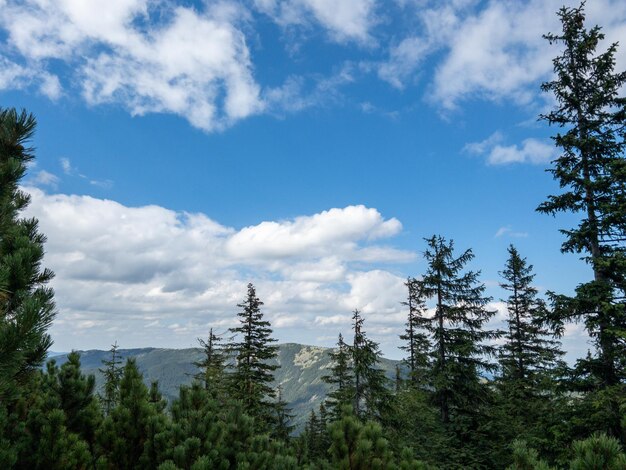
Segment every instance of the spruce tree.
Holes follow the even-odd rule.
[[[529,399],[529,394],[542,393],[541,382],[548,372],[555,370],[560,365],[559,360],[564,353],[560,348],[560,343],[552,338],[552,334],[544,325],[547,315],[546,303],[537,297],[537,289],[532,286],[534,277],[532,265],[528,265],[526,259],[521,257],[516,248],[512,244],[508,249],[509,256],[504,270],[500,273],[505,282],[500,283],[500,287],[509,292],[509,297],[505,300],[509,316],[507,320],[508,330],[504,335],[505,343],[500,347],[499,360],[502,370],[502,382],[513,383],[515,387],[522,389],[524,395]]]
[[[117,405],[119,397],[119,385],[123,372],[123,368],[121,367],[122,359],[119,353],[117,342],[116,342],[111,346],[110,353],[110,358],[101,361],[104,367],[99,369],[104,379],[103,393],[100,398],[104,411],[105,415],[109,414],[113,408]]]
[[[399,348],[405,351],[409,354],[405,361],[409,368],[409,378],[410,382],[414,387],[423,384],[424,378],[430,366],[429,362],[428,351],[430,347],[430,342],[424,328],[427,323],[425,316],[427,310],[423,292],[420,283],[415,279],[408,278],[405,284],[408,289],[408,294],[407,301],[402,303],[408,308],[408,317],[404,334],[399,338],[407,343]]]
[[[18,389],[44,361],[52,341],[46,332],[56,315],[52,289],[47,285],[53,276],[52,271],[41,267],[44,250],[45,237],[39,232],[37,220],[20,218],[20,214],[29,204],[30,196],[18,188],[28,165],[34,158],[33,149],[26,146],[33,135],[36,124],[34,116],[23,111],[19,113],[14,109],[0,109],[0,401],[5,403],[16,396]]]
[[[584,2],[578,8],[563,7],[558,13],[563,32],[544,35],[550,43],[563,46],[563,52],[553,59],[555,79],[542,85],[542,90],[551,93],[556,100],[556,107],[541,118],[561,129],[554,137],[555,144],[562,152],[549,170],[565,192],[550,196],[537,210],[552,215],[562,212],[570,212],[581,216],[577,227],[560,231],[567,237],[561,251],[582,254],[593,270],[593,280],[579,285],[573,298],[561,295],[553,295],[557,321],[583,319],[588,332],[595,343],[597,355],[578,362],[579,375],[587,375],[588,393],[610,388],[615,398],[609,400],[610,415],[606,430],[617,437],[622,434],[619,416],[619,396],[625,393],[623,384],[626,379],[626,266],[626,163],[625,155],[626,98],[619,95],[626,82],[626,72],[615,72],[616,43],[600,53],[597,49],[604,36],[599,27],[585,28]]]
[[[492,434],[489,438],[493,459],[503,466],[510,464],[512,456],[506,446],[515,439],[522,440],[543,451],[548,442],[545,438],[547,429],[554,429],[561,419],[559,413],[563,411],[567,398],[562,396],[559,385],[567,368],[561,357],[560,343],[553,337],[554,333],[548,330],[545,325],[548,312],[544,301],[537,297],[537,289],[532,286],[534,277],[532,265],[528,265],[526,259],[521,257],[516,248],[511,245],[508,249],[509,256],[504,269],[500,274],[504,281],[499,285],[510,294],[504,301],[508,311],[507,326],[503,342],[498,349],[500,370],[495,382],[498,393],[490,409]]]
[[[193,363],[201,370],[193,377],[203,384],[205,389],[215,398],[221,397],[223,393],[223,386],[225,370],[225,363],[226,357],[222,343],[222,338],[214,333],[212,328],[210,328],[209,335],[206,341],[198,337],[198,342],[202,348],[203,356],[201,360]]]
[[[351,356],[350,346],[346,344],[341,333],[339,335],[336,349],[330,353],[331,364],[330,368],[330,374],[322,377],[322,380],[331,386],[332,390],[327,394],[326,403],[331,420],[338,420],[341,416],[341,408],[346,405],[351,405],[354,394],[354,380]]]
[[[427,270],[419,284],[424,296],[435,301],[435,311],[432,317],[425,319],[424,326],[431,336],[433,362],[431,384],[434,389],[435,400],[440,409],[442,422],[449,423],[460,414],[473,414],[479,404],[485,397],[486,388],[480,382],[479,373],[483,370],[493,370],[493,365],[485,358],[495,353],[494,347],[484,343],[499,336],[497,332],[484,329],[485,325],[496,312],[487,309],[487,305],[492,298],[484,296],[485,286],[478,282],[479,273],[472,271],[462,272],[465,266],[474,256],[470,248],[455,258],[453,241],[447,242],[442,236],[434,236],[426,240],[428,247],[423,256],[428,264]]]
[[[273,437],[281,441],[288,441],[295,427],[292,422],[295,415],[291,413],[287,402],[284,400],[281,385],[277,389],[277,397],[274,408],[274,428],[272,434]]]
[[[390,392],[387,387],[388,380],[383,369],[378,367],[381,358],[381,354],[377,343],[368,338],[363,327],[364,320],[359,310],[355,309],[352,316],[354,336],[353,345],[351,349],[352,357],[354,381],[354,407],[356,415],[361,418],[372,419],[381,419],[390,402]]]
[[[264,319],[260,308],[263,304],[257,296],[254,286],[250,282],[247,289],[247,295],[244,301],[237,306],[242,309],[238,314],[240,326],[229,330],[238,336],[237,340],[230,346],[235,358],[234,370],[231,375],[232,393],[233,398],[241,401],[245,412],[257,420],[257,425],[265,429],[272,424],[275,405],[271,400],[275,395],[275,391],[270,385],[273,380],[273,372],[279,367],[269,362],[277,356],[278,347],[270,344],[277,341],[271,337],[272,331],[270,323]]]

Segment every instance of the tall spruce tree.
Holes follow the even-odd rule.
[[[414,386],[422,384],[429,367],[430,360],[428,353],[430,346],[430,342],[424,328],[428,320],[425,319],[426,305],[423,292],[420,283],[415,279],[408,278],[405,284],[408,289],[408,294],[407,301],[401,303],[408,308],[408,315],[405,332],[399,337],[406,343],[399,348],[409,353],[405,361],[409,368],[409,381]]]
[[[30,196],[19,189],[19,183],[25,174],[28,163],[34,160],[33,148],[25,147],[35,131],[36,121],[33,115],[23,111],[19,113],[14,109],[0,109],[0,401],[5,402],[15,396],[19,387],[43,362],[52,341],[46,332],[55,317],[55,307],[52,288],[46,286],[53,276],[52,270],[41,268],[45,238],[38,230],[37,220],[20,218],[20,214],[29,204]]]
[[[266,429],[273,420],[275,391],[270,385],[273,380],[273,373],[279,366],[268,363],[277,356],[278,347],[270,344],[277,341],[271,337],[272,331],[270,323],[264,319],[260,308],[263,304],[257,296],[254,286],[250,283],[247,288],[247,294],[245,300],[237,306],[242,309],[238,314],[240,326],[229,330],[237,336],[234,343],[230,345],[235,357],[234,370],[231,375],[232,393],[233,398],[241,400],[245,412],[257,420],[257,425]]]
[[[489,437],[492,459],[504,468],[514,457],[507,449],[509,443],[517,439],[545,448],[554,445],[544,438],[547,429],[554,429],[561,419],[559,414],[567,410],[567,398],[559,394],[561,379],[567,369],[561,358],[563,354],[558,341],[554,339],[554,332],[548,331],[545,322],[548,312],[544,301],[537,297],[538,292],[532,285],[534,277],[532,266],[520,255],[516,248],[511,245],[508,249],[509,256],[501,274],[503,281],[500,285],[510,295],[504,300],[508,310],[507,329],[504,335],[504,342],[499,348],[500,371],[495,383],[498,391],[495,402],[490,408],[492,433]]]
[[[355,309],[352,316],[352,323],[354,335],[353,345],[351,349],[354,386],[353,406],[357,417],[369,419],[380,419],[390,402],[390,392],[387,387],[387,379],[383,369],[378,367],[381,358],[381,354],[377,343],[368,338],[363,327],[364,320],[359,310]]]
[[[351,405],[354,394],[354,380],[351,356],[350,346],[346,344],[341,333],[339,335],[336,349],[330,353],[331,365],[329,369],[331,373],[322,377],[322,380],[331,386],[332,390],[328,394],[326,400],[326,405],[330,416],[333,421],[341,418],[342,406]]]
[[[541,382],[546,373],[555,370],[559,365],[559,360],[564,353],[560,348],[560,343],[553,338],[551,332],[544,326],[547,314],[545,302],[537,297],[538,290],[532,286],[534,277],[532,265],[528,265],[526,259],[521,257],[515,246],[510,245],[508,249],[509,256],[504,269],[500,274],[505,281],[499,286],[510,293],[509,297],[505,300],[509,316],[507,320],[508,330],[504,335],[505,341],[499,351],[499,360],[502,370],[502,380],[512,384],[521,390],[523,395],[541,393]]]
[[[615,397],[623,396],[626,377],[626,164],[625,158],[626,98],[619,95],[626,82],[626,72],[614,72],[617,44],[612,44],[603,52],[596,51],[604,36],[599,27],[585,28],[584,3],[576,8],[563,7],[558,13],[563,32],[544,36],[550,43],[562,45],[564,51],[553,60],[555,79],[542,85],[542,90],[551,93],[556,99],[556,108],[541,117],[551,125],[556,125],[561,129],[554,137],[555,144],[562,152],[549,171],[564,190],[563,194],[552,195],[538,207],[538,211],[553,215],[559,212],[569,212],[581,215],[579,226],[561,231],[566,237],[561,251],[582,254],[593,270],[593,280],[579,285],[573,298],[560,295],[553,296],[557,320],[583,319],[589,334],[595,343],[597,354],[577,363],[579,374],[587,376],[588,391],[612,389]],[[619,416],[619,398],[610,399],[606,430],[617,437],[622,434]]]
[[[469,271],[462,273],[464,267],[474,256],[470,248],[458,256],[454,256],[454,245],[452,241],[448,242],[441,236],[434,236],[426,240],[428,247],[424,254],[428,267],[419,285],[426,298],[435,300],[435,314],[424,321],[424,328],[430,333],[432,345],[430,354],[434,358],[431,377],[431,385],[434,389],[434,398],[440,410],[442,422],[448,424],[459,415],[473,414],[485,395],[486,387],[481,384],[479,374],[483,370],[493,370],[492,364],[486,360],[486,356],[495,354],[494,347],[485,343],[488,340],[495,339],[499,334],[495,331],[483,329],[485,325],[495,312],[487,309],[487,305],[491,299],[484,296],[485,286],[478,282],[478,272]]]

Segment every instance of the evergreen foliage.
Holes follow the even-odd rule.
[[[537,297],[537,289],[532,286],[534,276],[532,268],[512,244],[507,250],[509,255],[504,270],[500,273],[504,281],[499,285],[510,294],[505,300],[508,312],[507,325],[503,343],[499,349],[500,375],[495,379],[498,391],[489,410],[491,423],[489,427],[492,431],[492,458],[504,463],[510,462],[510,456],[505,447],[507,443],[516,440],[527,442],[534,447],[538,446],[545,452],[549,435],[546,431],[556,425],[547,418],[558,416],[556,410],[565,408],[565,399],[559,391],[559,386],[566,367],[560,358],[563,354],[558,343],[545,325],[548,314],[545,302]]]
[[[226,357],[221,337],[213,333],[213,328],[210,328],[209,335],[206,341],[200,338],[198,340],[203,352],[203,359],[193,364],[201,370],[193,377],[205,386],[205,388],[210,394],[216,398],[221,397],[224,393],[225,365]]]
[[[102,361],[103,367],[100,371],[103,375],[105,383],[103,389],[103,394],[100,398],[104,411],[105,415],[109,414],[113,408],[117,405],[119,397],[119,386],[123,371],[121,366],[122,360],[119,355],[117,341],[111,346],[110,353],[110,358]]]
[[[20,214],[29,204],[30,196],[19,189],[19,183],[25,174],[28,164],[34,160],[33,148],[25,147],[35,131],[36,121],[33,115],[23,111],[19,113],[14,109],[0,109],[0,401],[4,402],[16,398],[20,388],[42,364],[52,341],[46,332],[56,314],[52,288],[46,286],[53,277],[52,271],[41,267],[44,250],[45,236],[39,233],[37,220],[20,218]]]
[[[109,468],[127,469],[144,468],[149,468],[150,462],[148,455],[144,456],[144,446],[148,442],[151,419],[160,413],[160,407],[150,402],[148,389],[143,382],[142,377],[133,359],[128,359],[124,368],[122,377],[120,382],[119,403],[105,419],[99,431],[97,438],[103,456],[99,463]]]
[[[334,387],[328,394],[326,400],[329,415],[334,419],[338,419],[341,415],[341,410],[343,406],[352,404],[353,396],[355,395],[354,386],[354,378],[351,357],[351,350],[349,345],[345,343],[341,332],[338,338],[337,347],[330,355],[332,362],[330,369],[330,375],[324,376],[322,380]]]
[[[378,367],[381,358],[381,354],[377,343],[368,338],[363,327],[364,320],[359,310],[355,309],[352,316],[352,323],[354,335],[353,345],[351,349],[352,369],[354,380],[354,389],[353,406],[357,417],[364,419],[380,419],[385,412],[390,400],[390,393],[387,387],[388,381],[383,370]]]
[[[626,98],[619,96],[620,89],[626,84],[626,72],[614,72],[617,44],[612,44],[603,52],[596,51],[604,36],[599,27],[586,28],[584,3],[577,7],[563,7],[558,13],[563,32],[544,36],[551,44],[563,45],[563,52],[553,60],[555,79],[543,84],[541,89],[555,96],[557,106],[541,117],[550,124],[558,126],[560,130],[554,137],[555,144],[563,151],[549,170],[565,192],[551,196],[537,208],[541,212],[553,215],[560,212],[569,212],[581,215],[578,227],[562,230],[566,238],[561,251],[582,254],[593,270],[593,280],[577,287],[575,297],[552,295],[555,306],[554,322],[582,319],[589,334],[595,342],[596,354],[578,362],[577,373],[581,392],[594,393],[599,389],[611,388],[616,398],[608,402],[610,416],[604,427],[607,432],[624,439],[619,417],[619,396],[625,394],[626,366],[626,222],[626,162],[624,158],[626,117]]]
[[[229,330],[238,336],[238,341],[230,345],[235,357],[235,366],[230,378],[232,386],[231,390],[233,398],[241,400],[245,412],[257,420],[257,424],[269,423],[274,414],[275,406],[271,399],[275,397],[275,391],[270,385],[273,380],[273,372],[279,366],[267,362],[276,357],[278,348],[272,345],[276,340],[271,337],[272,331],[270,323],[264,319],[260,308],[263,304],[257,296],[254,286],[250,282],[247,289],[247,295],[244,301],[237,306],[242,310],[238,313],[240,326]]]
[[[479,373],[483,370],[493,370],[493,365],[484,358],[495,353],[494,347],[485,342],[499,337],[497,332],[484,329],[485,323],[496,313],[485,308],[491,299],[484,296],[484,285],[477,282],[479,273],[471,271],[462,272],[465,266],[474,256],[470,248],[455,258],[453,241],[447,242],[442,236],[434,236],[426,240],[428,248],[423,255],[429,267],[418,285],[424,295],[435,302],[435,314],[430,318],[425,318],[422,325],[430,335],[432,346],[430,354],[433,358],[431,385],[434,390],[434,399],[440,409],[442,421],[447,424],[463,415],[469,416],[474,415],[479,405],[488,393],[485,386],[481,384]]]
[[[116,342],[100,370],[105,380],[99,401],[94,376],[81,373],[81,356],[73,351],[59,368],[54,359],[41,368],[51,341],[46,331],[55,314],[52,290],[47,285],[53,273],[41,267],[45,237],[38,232],[36,220],[19,218],[30,198],[18,188],[33,150],[24,147],[35,129],[33,115],[0,109],[0,469],[202,470],[379,469],[417,470],[458,468],[525,470],[621,470],[625,469],[626,383],[626,169],[625,159],[626,99],[619,96],[626,74],[614,72],[616,44],[597,54],[596,49],[603,36],[599,28],[585,29],[584,5],[559,10],[563,33],[546,35],[547,40],[565,46],[554,62],[555,78],[542,87],[556,96],[557,108],[542,117],[563,130],[554,137],[562,152],[550,170],[565,192],[548,198],[537,210],[547,213],[570,212],[581,215],[580,226],[565,231],[563,251],[581,253],[593,269],[593,280],[577,287],[575,297],[552,294],[549,309],[533,286],[533,267],[510,245],[501,286],[507,293],[507,332],[494,331],[487,326],[493,315],[478,272],[465,270],[474,255],[470,249],[456,255],[453,242],[436,235],[426,240],[424,276],[406,280],[408,316],[402,339],[408,378],[398,366],[394,393],[380,365],[379,345],[365,334],[363,315],[355,309],[352,316],[353,342],[347,345],[340,333],[325,382],[332,387],[317,413],[312,411],[301,436],[294,436],[292,417],[280,386],[274,388],[278,349],[252,283],[240,307],[234,341],[225,348],[211,328],[207,340],[199,340],[203,352],[193,384],[181,387],[169,408],[155,381],[147,388],[135,360],[129,358],[123,368]],[[596,348],[570,370],[562,363],[559,337],[566,321],[583,320]],[[481,376],[496,369],[490,358],[498,357],[499,372],[493,381]],[[503,336],[503,343],[497,348],[493,342]]]
[[[427,310],[423,291],[420,284],[417,280],[409,278],[405,284],[408,289],[408,295],[407,300],[402,304],[408,307],[408,317],[404,334],[399,338],[407,343],[399,348],[409,353],[405,361],[409,367],[409,378],[412,385],[415,386],[423,385],[425,381],[425,377],[430,366],[430,359],[428,355],[431,345],[424,329],[426,324],[425,314]]]

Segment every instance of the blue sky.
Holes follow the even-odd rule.
[[[575,216],[547,217],[533,209],[558,187],[545,170],[557,153],[549,138],[554,131],[536,118],[553,103],[538,90],[541,82],[551,77],[551,60],[559,51],[540,38],[542,33],[559,30],[555,12],[563,2],[546,1],[396,0],[244,0],[163,2],[154,0],[0,0],[0,104],[28,109],[38,117],[37,160],[24,184],[34,197],[28,213],[37,216],[48,239],[46,264],[54,270],[59,313],[52,330],[56,350],[104,348],[116,340],[123,346],[189,347],[212,326],[224,330],[232,325],[247,282],[254,282],[279,340],[332,346],[339,331],[349,332],[349,311],[363,309],[368,332],[390,357],[400,357],[398,336],[404,323],[402,280],[423,273],[423,238],[436,233],[454,239],[459,250],[472,247],[476,257],[470,268],[479,270],[498,311],[494,325],[505,317],[497,277],[506,259],[506,247],[513,242],[537,269],[537,287],[567,293],[591,274],[575,255],[560,255],[560,229],[575,224]],[[626,5],[616,0],[589,0],[589,23],[603,25],[609,41],[626,42]],[[588,348],[581,325],[571,325],[564,340],[573,357]],[[618,69],[626,68],[626,51],[618,52]]]

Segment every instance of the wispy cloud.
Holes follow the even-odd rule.
[[[530,138],[523,140],[520,145],[501,145],[505,138],[500,132],[496,132],[485,140],[466,144],[462,150],[470,154],[484,157],[487,164],[492,165],[504,165],[518,163],[545,164],[558,156],[558,151],[554,144],[547,140],[546,141]]]
[[[273,18],[278,24],[284,27],[300,26],[305,27],[310,26],[313,21],[325,28],[328,32],[332,40],[342,43],[349,42],[366,43],[371,41],[370,29],[376,22],[375,14],[376,0],[344,0],[340,1],[330,0],[254,0],[254,4],[257,9]]]
[[[45,170],[42,170],[35,173],[34,177],[28,179],[27,183],[34,186],[39,187],[49,187],[53,189],[57,189],[59,182],[59,177]]]
[[[79,169],[73,166],[70,159],[66,157],[59,158],[59,160],[64,174],[70,176],[77,177],[86,181],[91,185],[98,187],[102,189],[109,189],[113,186],[114,182],[110,179],[100,180],[91,178],[79,171]]]
[[[528,232],[514,231],[510,225],[504,226],[499,228],[493,238],[498,238],[506,236],[516,238],[525,238],[529,236]]]

